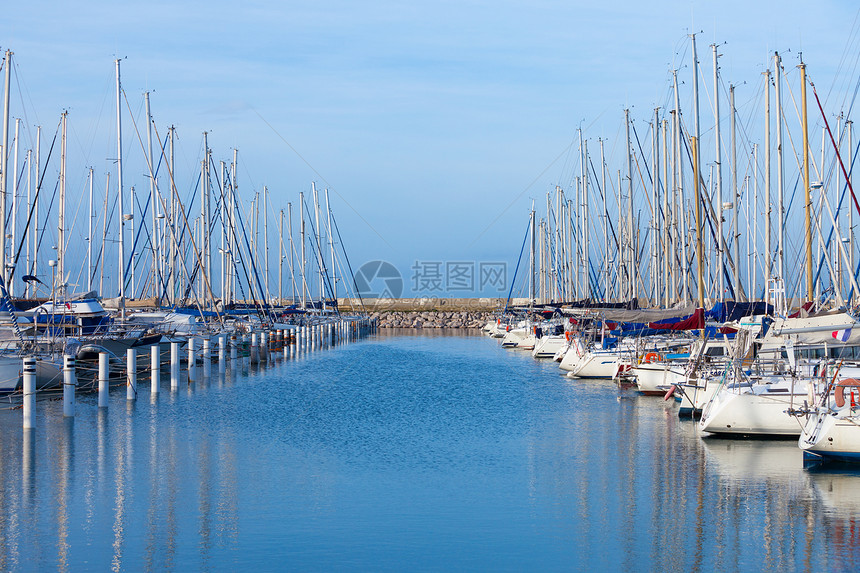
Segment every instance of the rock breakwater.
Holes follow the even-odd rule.
[[[451,328],[464,329],[481,328],[494,317],[492,312],[458,312],[430,311],[420,312],[390,311],[388,312],[376,312],[371,314],[371,318],[377,319],[379,328]]]

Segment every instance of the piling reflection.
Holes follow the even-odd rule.
[[[57,570],[66,571],[70,570],[69,553],[71,548],[70,539],[70,523],[69,508],[71,492],[73,488],[72,483],[74,455],[74,417],[65,417],[61,420],[62,430],[59,442],[59,451],[55,458],[58,468],[58,478],[56,482],[56,500],[57,544]]]
[[[148,416],[147,434],[148,438],[148,477],[147,482],[149,494],[146,515],[144,558],[143,562],[145,571],[152,571],[156,569],[155,558],[160,539],[158,510],[160,501],[160,495],[163,479],[158,457],[160,436],[159,431],[158,416],[159,412],[157,394],[154,394]]]

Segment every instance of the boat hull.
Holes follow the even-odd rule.
[[[806,456],[813,456],[826,460],[860,463],[860,428],[857,417],[836,415],[828,410],[811,414],[797,443]]]
[[[699,424],[700,430],[711,434],[732,435],[749,435],[783,437],[800,436],[801,426],[797,418],[786,413],[789,409],[803,403],[805,395],[779,395],[771,395],[751,393],[737,393],[723,389],[705,410]]]

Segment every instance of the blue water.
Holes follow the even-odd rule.
[[[583,570],[851,571],[860,567],[860,471],[805,471],[795,442],[703,440],[692,423],[678,420],[674,405],[619,389],[610,382],[580,381],[563,378],[555,363],[534,361],[528,353],[502,350],[496,341],[479,336],[401,331],[292,359],[258,370],[222,375],[172,391],[164,379],[160,397],[152,399],[143,380],[138,401],[127,404],[124,388],[112,394],[109,410],[99,412],[95,395],[80,396],[75,420],[63,420],[60,401],[39,401],[38,427],[32,435],[21,431],[21,410],[0,411],[0,570],[184,571]]]

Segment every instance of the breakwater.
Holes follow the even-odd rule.
[[[479,311],[385,311],[371,313],[371,319],[378,320],[378,328],[450,328],[461,329],[482,328],[493,316],[493,312]]]

